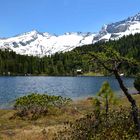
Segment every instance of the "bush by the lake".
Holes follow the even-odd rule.
[[[26,96],[21,97],[17,99],[16,100],[14,105],[14,109],[17,110],[16,116],[17,115],[21,117],[29,117],[33,119],[39,118],[38,117],[43,115],[47,115],[48,112],[50,108],[59,108],[59,109],[61,108],[70,102],[72,100],[69,98],[64,98],[61,96],[55,96],[53,95],[41,94],[34,93]]]
[[[86,114],[82,117],[73,122],[67,124],[64,130],[60,131],[56,136],[56,140],[137,140],[139,139],[137,133],[135,125],[133,119],[133,114],[132,109],[128,107],[116,106],[116,99],[114,94],[110,87],[108,82],[104,82],[96,98],[93,98],[93,107],[94,109],[92,113],[86,115]]]
[[[56,136],[56,140],[138,140],[135,129],[131,113],[128,113],[131,111],[127,108],[121,108],[117,110],[111,110],[109,114],[108,115],[108,119],[106,119],[106,115],[105,113],[101,111],[100,114],[96,115],[96,111],[91,114],[87,115],[84,117],[75,121],[76,122],[70,123],[68,124],[66,128],[65,126],[65,130],[59,132]]]

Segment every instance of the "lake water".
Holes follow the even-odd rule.
[[[104,81],[108,81],[110,83],[111,87],[116,93],[120,93],[120,89],[116,80],[114,77],[51,77],[36,76],[32,77],[0,77],[0,107],[2,108],[8,105],[15,99],[18,97],[29,94],[30,93],[36,92],[37,93],[47,93],[51,95],[60,95],[65,97],[69,97],[73,99],[82,98],[90,96],[94,96],[99,90],[101,86]],[[125,83],[129,88],[133,87],[134,78],[123,78]]]

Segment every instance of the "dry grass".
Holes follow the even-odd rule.
[[[65,107],[60,111],[61,110],[52,110],[52,112],[46,116],[42,117],[35,121],[25,120],[19,119],[21,118],[9,119],[15,112],[14,110],[0,110],[0,140],[53,140],[53,136],[57,133],[57,131],[63,130],[67,123],[68,122],[72,122],[79,118],[83,117],[86,114],[93,111],[93,106],[91,98],[88,99],[80,100],[72,102],[73,103]],[[130,105],[126,98],[124,97],[119,100],[119,102],[118,106],[128,106]],[[134,96],[139,106],[140,104],[140,95],[134,95]]]
[[[54,135],[55,135],[56,132],[57,134],[57,130],[61,130],[63,127],[63,125],[59,125],[49,126],[45,128],[44,126],[44,128],[42,127],[31,125],[29,130],[29,128],[18,129],[6,131],[1,132],[1,135],[2,139],[7,140],[52,140]]]
[[[122,97],[121,99],[120,97],[119,104],[121,106],[127,107],[131,105],[130,104],[126,98],[127,97]],[[134,95],[133,96],[133,97],[136,101],[137,105],[140,106],[140,95],[138,94]]]
[[[51,113],[46,116],[42,117],[35,121],[25,120],[19,119],[21,118],[9,119],[14,115],[15,111],[13,110],[0,110],[0,140],[2,139],[3,140],[52,140],[54,135],[56,134],[58,130],[63,130],[64,127],[67,122],[72,122],[77,119],[83,117],[84,114],[88,112],[91,112],[92,108],[92,105],[91,100],[79,100],[73,102],[69,105],[62,108],[62,110],[52,110],[49,112]]]

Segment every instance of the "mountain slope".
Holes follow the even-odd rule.
[[[49,55],[53,54],[57,52],[64,52],[69,51],[79,46],[91,44],[95,43],[99,41],[108,41],[109,39],[114,40],[118,39],[124,36],[131,34],[140,33],[140,13],[139,13],[134,16],[118,22],[109,24],[108,25],[104,25],[99,33],[96,34],[92,33],[83,33],[79,32],[71,33],[66,33],[63,35],[58,36],[56,35],[52,35],[48,33],[41,33],[34,30],[17,36],[5,39],[0,39],[0,49],[7,49],[12,50],[19,54],[25,55],[42,56]]]
[[[14,51],[19,54],[25,55],[28,54],[28,55],[41,56],[54,54],[54,53],[63,51],[63,52],[72,50],[73,48],[87,44],[92,44],[93,36],[94,38],[95,34],[87,33],[65,33],[65,34],[60,36],[52,35],[51,35],[47,33],[40,33],[34,30],[30,32],[22,34],[18,36],[6,39],[1,39],[0,41],[0,45],[1,49],[9,48],[9,49]]]
[[[114,40],[115,38],[115,40],[120,38],[124,36],[126,36],[132,34],[140,33],[140,13],[136,14],[135,16],[127,18],[127,19],[114,23],[108,24],[109,25],[104,25],[101,30],[94,38],[94,42],[100,41],[101,40],[108,41],[109,39]]]

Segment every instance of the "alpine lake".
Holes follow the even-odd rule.
[[[104,81],[108,81],[109,82],[112,89],[116,94],[120,96],[124,94],[122,92],[119,87],[119,86],[115,77],[111,77],[99,76],[100,77],[92,76],[93,77],[88,76],[66,77],[59,77],[39,76],[13,76],[15,77],[9,76],[1,76],[0,79],[0,108],[6,108],[10,107],[16,98],[29,94],[34,93],[47,94],[51,95],[55,95],[72,98],[73,100],[84,98],[91,97],[96,95],[100,89]],[[125,84],[129,89],[134,89],[133,86],[134,78],[122,77]]]

